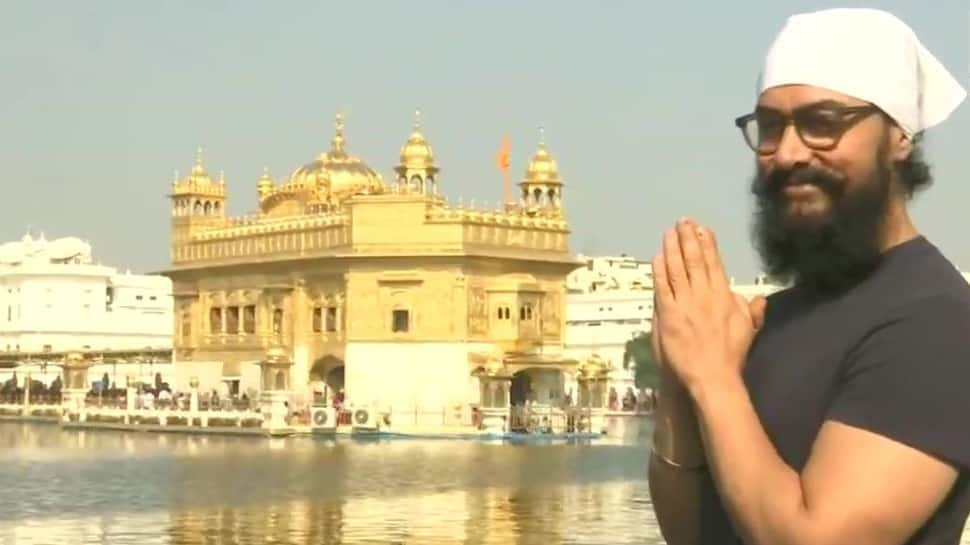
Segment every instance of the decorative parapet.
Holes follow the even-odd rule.
[[[350,222],[349,216],[342,214],[320,214],[322,215],[278,218],[271,218],[247,216],[228,219],[226,227],[210,229],[193,234],[191,241],[223,240],[243,238],[249,236],[286,232],[303,231],[310,231],[322,228],[338,226],[349,226]]]
[[[428,223],[468,223],[485,225],[504,226],[525,229],[533,229],[563,231],[568,230],[568,224],[564,218],[540,216],[531,216],[515,213],[510,213],[502,210],[442,207],[429,210],[427,217]]]

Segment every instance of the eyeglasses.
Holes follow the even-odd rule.
[[[741,131],[749,147],[758,154],[771,154],[776,152],[788,125],[793,124],[799,137],[806,146],[814,150],[824,151],[834,149],[847,131],[857,123],[874,113],[882,111],[874,105],[852,106],[808,104],[792,111],[790,116],[773,109],[759,108],[754,112],[737,118],[734,123]]]

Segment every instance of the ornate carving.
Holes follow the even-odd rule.
[[[557,336],[561,334],[561,299],[559,291],[551,291],[546,293],[542,302],[542,335]]]
[[[468,318],[468,324],[469,334],[476,334],[485,335],[488,331],[488,313],[486,295],[484,288],[477,286],[469,287]]]

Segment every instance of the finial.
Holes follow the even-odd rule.
[[[538,129],[539,133],[539,146],[545,147],[545,134],[544,127],[540,125]]]
[[[196,160],[196,165],[201,166],[203,162],[203,149],[200,145],[197,149]]]
[[[266,178],[270,178],[269,167],[264,165],[263,170],[263,177]]]
[[[344,127],[344,118],[342,112],[337,112],[335,118],[335,131],[337,135],[342,136]]]
[[[331,144],[334,151],[343,151],[344,137],[343,133],[344,129],[344,118],[342,113],[337,112],[335,119],[335,134]]]
[[[420,109],[416,109],[415,111],[414,118],[414,129],[415,131],[419,131],[421,126],[421,114]]]
[[[224,170],[220,170],[220,183],[224,184],[225,182],[225,174]]]
[[[177,170],[174,171],[173,184],[178,183],[179,179],[179,171]]]

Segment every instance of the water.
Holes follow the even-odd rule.
[[[364,442],[347,440],[329,441],[306,438],[273,439],[240,437],[210,437],[93,431],[64,431],[53,425],[0,423],[0,545],[65,543],[102,544],[262,544],[266,543],[421,544],[662,544],[653,514],[646,482],[647,444],[622,445],[490,444],[471,441],[400,440]]]

